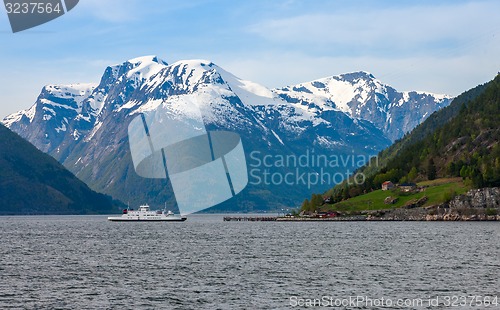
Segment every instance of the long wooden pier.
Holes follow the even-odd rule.
[[[246,221],[256,222],[265,221],[265,222],[272,221],[276,221],[278,217],[271,217],[273,216],[267,217],[262,216],[252,217],[242,217],[228,216],[223,218],[224,221],[239,221],[237,222]]]
[[[296,217],[281,217],[271,216],[267,217],[263,216],[249,217],[245,217],[230,216],[222,218],[225,221],[250,222],[269,222],[273,221],[286,222],[300,222],[321,221],[325,221],[329,222],[336,221],[364,221],[366,218],[362,216],[343,217],[325,218],[318,218]]]
[[[223,218],[223,221],[249,222],[269,222],[273,221],[284,222],[328,222],[351,221],[365,221],[367,217],[363,216],[359,216],[337,217],[329,218],[307,217],[286,217],[280,216],[282,217],[272,216],[256,216],[252,217],[244,216],[227,216]]]

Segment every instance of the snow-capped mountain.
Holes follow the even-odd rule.
[[[97,85],[93,84],[73,84],[71,85],[48,85],[43,88],[35,104],[30,109],[9,115],[2,121],[5,125],[15,132],[22,133],[23,137],[34,144],[41,150],[45,152],[50,153],[61,144],[76,120],[85,114],[82,103],[85,100],[92,94]],[[75,130],[74,134],[77,139],[80,135],[79,132]]]
[[[383,131],[386,136],[393,141],[401,137],[422,122],[435,111],[449,105],[452,98],[450,96],[414,91],[399,92],[390,86],[383,83],[367,72],[355,72],[321,79],[275,90],[281,98],[291,103],[306,106],[309,110],[327,111],[332,110],[341,111],[356,119],[362,119],[370,121],[378,128]]]
[[[179,61],[169,65],[155,56],[145,56],[106,68],[99,84],[52,85],[44,87],[35,104],[27,110],[13,114],[4,119],[3,123],[42,150],[52,155],[94,189],[111,195],[120,200],[134,204],[146,202],[159,207],[166,201],[173,201],[172,191],[164,180],[142,179],[135,174],[128,145],[127,128],[131,120],[141,112],[154,110],[161,106],[166,112],[164,118],[183,117],[191,113],[181,104],[189,99],[201,111],[207,130],[229,130],[239,133],[242,138],[249,166],[257,168],[250,172],[249,185],[242,193],[226,203],[234,210],[256,210],[297,205],[304,196],[329,188],[332,184],[286,184],[274,181],[266,183],[262,177],[266,173],[285,174],[298,168],[277,164],[272,167],[257,167],[263,157],[274,158],[311,154],[329,156],[367,156],[375,154],[421,121],[433,111],[448,103],[449,98],[413,92],[401,94],[364,72],[343,75],[273,90],[253,82],[242,80],[209,61],[201,60]],[[340,166],[327,165],[328,173],[344,172],[360,165],[359,161],[352,160]],[[299,172],[318,174],[319,167],[308,165]]]

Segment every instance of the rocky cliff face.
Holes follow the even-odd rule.
[[[500,221],[500,188],[484,188],[480,189],[474,189],[469,191],[465,194],[457,196],[450,202],[428,207],[421,207],[409,209],[405,208],[400,208],[393,210],[388,210],[372,212],[374,214],[369,214],[366,220],[397,221]]]
[[[454,198],[449,204],[450,208],[460,209],[467,208],[487,208],[496,209],[500,208],[500,188],[485,188],[481,189],[475,189],[471,190],[464,195],[460,195]]]

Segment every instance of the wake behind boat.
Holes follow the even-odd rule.
[[[171,211],[162,210],[164,211],[156,211],[150,210],[149,205],[141,205],[138,210],[128,209],[124,209],[122,216],[108,217],[109,221],[167,221],[185,221],[187,218],[180,215],[176,215]]]

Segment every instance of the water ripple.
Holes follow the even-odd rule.
[[[205,215],[192,217],[185,223],[110,223],[103,216],[0,217],[1,236],[0,261],[0,309],[277,309],[290,309],[290,296],[307,298],[363,296],[393,298],[422,298],[441,295],[499,295],[500,279],[499,246],[500,228],[499,223],[425,223],[403,222],[374,223],[358,222],[330,223],[222,222],[222,216]]]

